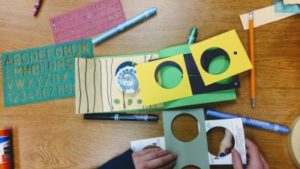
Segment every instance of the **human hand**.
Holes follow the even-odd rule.
[[[174,166],[176,162],[176,154],[170,152],[166,150],[162,150],[161,148],[156,147],[154,148],[148,148],[138,152],[133,153],[132,156],[134,165],[136,169],[172,169]]]
[[[258,148],[253,142],[248,139],[245,140],[245,141],[249,157],[249,161],[247,166],[246,169],[269,169],[269,167],[265,160],[261,154]],[[232,150],[233,168],[236,169],[243,169],[243,167],[241,159],[239,152],[233,149]]]

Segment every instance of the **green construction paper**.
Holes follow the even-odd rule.
[[[163,86],[164,88],[169,89],[176,87],[181,81],[182,79],[182,72],[177,68],[173,66],[166,66],[162,68],[159,73],[161,74],[159,75],[163,75],[163,80],[167,82],[171,82],[173,83],[168,83]]]
[[[227,89],[229,90],[224,90],[200,94],[176,100],[163,103],[164,105],[164,109],[169,109],[179,107],[189,106],[193,105],[210,103],[217,102],[233,100],[237,99],[236,98],[236,94],[235,89]],[[171,88],[172,86],[176,86],[176,82],[180,79],[181,79],[181,75],[180,72],[172,70],[171,70],[167,68],[162,73],[161,71],[162,86],[166,88]],[[190,44],[188,44],[184,45],[176,46],[164,49],[159,52],[160,58],[164,58],[180,54],[186,54],[191,53],[189,48]],[[212,65],[209,70],[211,72],[217,73],[222,72],[226,68],[226,64],[229,64],[225,57],[218,57],[218,59],[216,59],[210,64]],[[219,84],[226,83],[231,80],[226,79],[218,83],[221,83]],[[220,65],[222,65],[221,69]]]
[[[140,108],[129,108],[122,110],[113,110],[113,112],[133,112],[162,110],[180,107],[211,103],[232,100],[236,99],[235,89],[225,90],[219,91],[200,94],[185,98],[163,103],[158,105],[145,106],[141,106]],[[129,61],[133,60],[131,58],[136,56],[151,55],[157,55],[161,58],[173,56],[179,54],[183,54],[190,53],[189,46],[191,45],[180,45],[182,46],[177,46],[164,49],[159,52],[152,52],[137,54],[122,55],[110,56],[101,56],[101,58],[97,57],[93,58],[96,62],[99,59],[122,58]],[[167,88],[171,88],[181,81],[181,72],[177,69],[173,67],[166,67],[166,69],[161,69],[163,70],[161,74],[163,87]],[[120,101],[124,98],[122,97],[118,98],[113,98],[112,103],[118,105],[127,103]],[[110,67],[112,63],[103,62],[102,67]],[[216,60],[216,65],[224,64],[224,60]],[[94,81],[87,78],[87,84],[94,84]],[[92,67],[89,67],[88,72],[93,72]],[[96,112],[111,112],[109,111],[100,110]],[[93,112],[92,108],[88,108],[91,114]],[[84,111],[76,111],[79,113],[87,113]],[[76,99],[80,98],[80,96],[76,94]],[[212,69],[215,71],[222,71],[221,70]],[[92,102],[93,97],[88,100]],[[139,104],[143,105],[141,99]],[[114,65],[119,64],[114,61]],[[106,84],[107,82],[105,81],[101,84]],[[107,89],[102,88],[103,91]],[[93,88],[95,86],[89,86]],[[99,90],[97,86],[97,90]],[[80,108],[83,109],[83,107]],[[78,108],[75,109],[78,110]]]
[[[75,96],[75,57],[93,57],[93,46],[90,39],[84,39],[82,40],[46,46],[10,52],[2,54],[2,62],[4,101],[4,106],[11,106],[39,102],[48,100],[57,99]]]
[[[185,110],[163,111],[163,120],[164,134],[165,138],[166,148],[167,149],[177,154],[177,160],[174,169],[181,169],[187,166],[192,165],[202,169],[209,169],[208,149],[207,139],[206,135],[204,113],[203,109],[188,109],[190,110]],[[186,142],[181,141],[174,137],[172,130],[172,123],[176,117],[180,115],[185,115],[183,114],[191,115],[197,120],[198,124],[198,134],[195,139],[190,141]]]

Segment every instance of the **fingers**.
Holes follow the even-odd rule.
[[[260,153],[257,147],[253,142],[248,139],[245,139],[246,146],[248,149],[249,158],[249,162],[254,161],[261,161],[260,154]]]
[[[159,149],[160,150],[152,151],[144,155],[143,158],[144,160],[149,161],[160,157],[165,156],[171,153],[168,151],[163,150]]]
[[[172,169],[176,162],[176,155],[166,150],[163,150],[159,148],[148,148],[150,149],[141,150],[143,151],[133,153],[132,156],[134,164],[136,169]]]
[[[176,157],[178,157],[173,153],[168,152],[162,156],[158,158],[156,158],[152,160],[148,161],[148,163],[147,167],[150,168],[158,168],[170,165],[176,161]],[[164,151],[163,149],[162,151]]]
[[[249,163],[247,167],[247,169],[269,169],[269,167],[265,160],[261,154],[257,146],[251,141],[247,139],[246,140],[246,146],[248,150],[249,158]]]
[[[234,149],[231,150],[232,155],[233,167],[235,169],[243,169],[243,167],[241,159],[239,152]]]
[[[173,169],[176,163],[176,161],[174,161],[170,163],[165,166],[164,166],[158,169]]]
[[[269,169],[269,167],[263,156],[261,154],[261,159],[263,163],[264,169]]]
[[[133,155],[138,156],[142,156],[149,153],[156,151],[161,150],[161,148],[157,147],[153,148],[148,148],[141,151],[140,151],[133,153]]]

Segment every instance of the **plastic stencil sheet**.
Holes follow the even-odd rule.
[[[126,20],[122,6],[120,0],[100,0],[85,6],[57,16],[50,18],[50,23],[54,38],[56,43],[72,41],[73,40],[77,40],[90,37],[107,30],[125,21]]]
[[[5,106],[12,106],[22,104],[33,103],[52,99],[56,99],[74,96],[75,94],[75,57],[93,57],[93,46],[90,39],[85,39],[83,40],[60,44],[40,47],[17,51],[10,52],[2,54],[2,62],[4,101]]]

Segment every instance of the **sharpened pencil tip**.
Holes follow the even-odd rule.
[[[255,109],[256,104],[256,100],[255,99],[251,99],[250,101],[253,109],[254,107]]]
[[[249,20],[253,20],[254,14],[252,11],[250,12],[249,13]]]

